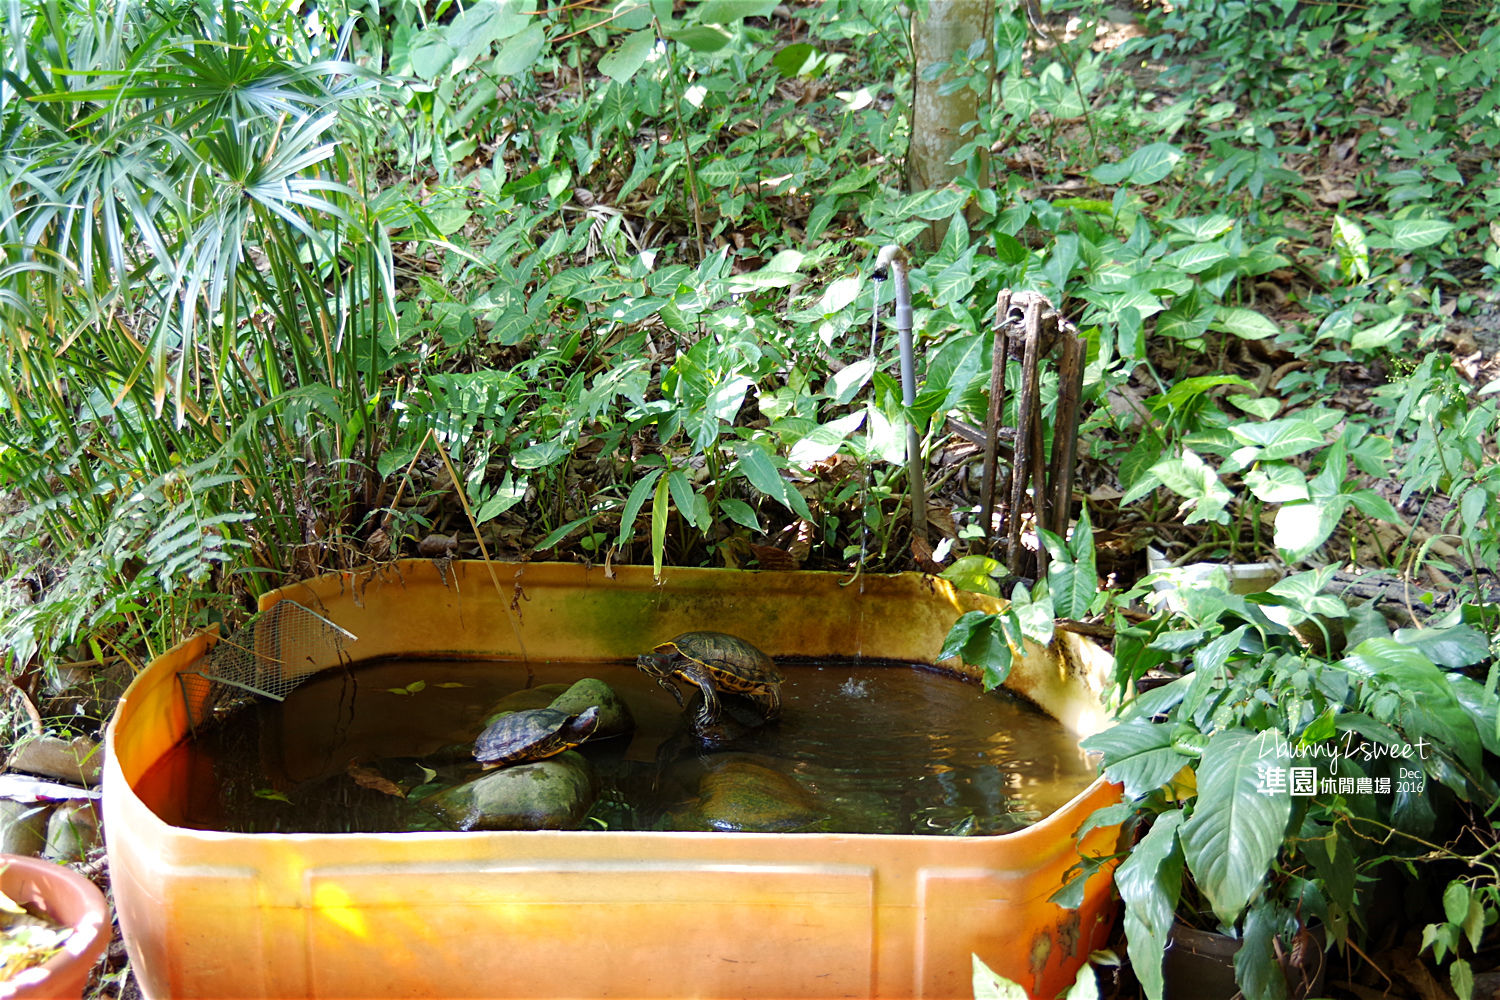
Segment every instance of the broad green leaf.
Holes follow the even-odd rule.
[[[1286,459],[1323,446],[1326,442],[1323,434],[1313,422],[1300,418],[1288,418],[1279,420],[1236,423],[1227,428],[1235,439],[1258,449],[1254,456],[1255,461],[1273,461]]]
[[[1219,243],[1189,245],[1162,258],[1161,264],[1175,267],[1188,274],[1197,274],[1230,257],[1229,251]]]
[[[1397,629],[1393,637],[1397,642],[1419,651],[1436,666],[1448,668],[1461,668],[1481,662],[1489,656],[1489,645],[1484,635],[1470,626],[1461,624],[1444,628]]]
[[[1230,402],[1245,412],[1263,420],[1269,420],[1279,411],[1282,404],[1281,400],[1271,396],[1253,397],[1243,394],[1231,394],[1228,398]]]
[[[645,29],[628,34],[616,47],[598,60],[598,69],[616,81],[623,83],[627,81],[643,66],[653,50],[657,37],[653,29]]]
[[[718,502],[721,510],[733,521],[755,532],[760,532],[762,527],[754,510],[745,502],[735,498],[721,498]]]
[[[622,510],[620,527],[616,543],[622,546],[629,542],[634,530],[634,523],[642,506],[650,495],[658,479],[664,471],[658,468],[650,470],[634,484]]]
[[[859,276],[835,279],[826,289],[820,303],[820,311],[825,317],[841,313],[856,301],[863,287],[863,281]]]
[[[957,406],[972,382],[989,361],[982,334],[971,334],[954,338],[945,343],[930,360],[926,377],[915,407],[925,416],[945,413]]]
[[[1277,956],[1276,937],[1279,922],[1275,906],[1264,898],[1251,907],[1245,918],[1242,944],[1234,956],[1236,979],[1244,995],[1262,1000],[1285,1000],[1287,980]]]
[[[843,405],[848,403],[870,379],[875,369],[875,360],[865,359],[846,366],[830,378],[827,391],[833,398],[836,405]]]
[[[1209,328],[1219,331],[1233,334],[1243,339],[1262,339],[1280,334],[1282,329],[1274,322],[1258,311],[1246,307],[1220,306],[1215,309],[1215,316]]]
[[[761,493],[776,500],[799,516],[811,520],[811,513],[808,509],[804,498],[783,479],[775,462],[766,450],[753,441],[739,443],[735,450],[739,459],[736,468]]]
[[[1181,843],[1188,866],[1222,924],[1233,924],[1264,880],[1281,847],[1292,806],[1289,790],[1267,791],[1257,765],[1265,760],[1290,759],[1285,737],[1272,729],[1259,733],[1238,729],[1221,731],[1213,736],[1197,767],[1198,798],[1191,818],[1181,828]]]
[[[568,537],[575,529],[591,520],[592,515],[587,515],[568,522],[562,525],[550,533],[536,545],[537,551],[544,551],[550,549]]]
[[[1356,331],[1350,339],[1350,347],[1355,350],[1364,350],[1384,348],[1403,337],[1409,327],[1404,317],[1397,315],[1373,326]]]
[[[467,65],[487,53],[492,43],[508,38],[524,29],[536,19],[530,11],[534,9],[534,3],[514,3],[503,0],[481,0],[455,16],[448,29],[448,38],[461,44],[460,57]]]
[[[1455,224],[1451,221],[1427,218],[1407,218],[1398,220],[1391,224],[1389,237],[1392,249],[1401,250],[1411,250],[1430,246],[1442,241],[1454,230]]]
[[[1343,497],[1334,496],[1289,503],[1278,509],[1275,517],[1274,543],[1288,562],[1295,563],[1305,558],[1327,541],[1337,526],[1345,508]]]
[[[867,412],[863,410],[857,410],[826,423],[817,425],[791,447],[788,457],[791,462],[804,467],[823,460],[837,452],[843,441],[863,423]]]
[[[1149,1000],[1160,1000],[1163,988],[1162,964],[1181,891],[1183,868],[1183,855],[1178,843],[1178,834],[1185,814],[1175,810],[1157,816],[1151,828],[1115,871],[1114,880],[1125,906],[1124,926],[1131,965]]]
[[[772,59],[772,66],[784,77],[793,77],[798,75],[815,62],[818,51],[812,45],[805,43],[794,43],[781,49]]]
[[[723,48],[729,43],[732,37],[728,31],[716,25],[700,24],[668,31],[668,36],[694,50],[701,52],[713,52]]]
[[[1070,542],[1066,542],[1052,532],[1042,529],[1044,542],[1051,557],[1047,569],[1047,579],[1056,615],[1065,618],[1081,618],[1087,615],[1098,590],[1098,584],[1091,527],[1086,506],[1073,529],[1073,536]]]
[[[1475,776],[1479,776],[1481,742],[1475,721],[1456,697],[1452,679],[1432,663],[1421,650],[1393,639],[1366,639],[1348,653],[1341,662],[1349,668],[1384,681],[1399,697],[1395,718],[1409,743],[1423,736],[1457,760]]]
[[[1306,479],[1302,472],[1293,465],[1276,462],[1260,466],[1245,473],[1244,480],[1247,487],[1257,498],[1266,503],[1283,503],[1295,501],[1304,501],[1309,499]]]
[[[995,232],[992,237],[995,243],[996,257],[1001,263],[1014,267],[1025,263],[1030,257],[1030,250],[1019,240],[1014,237],[1001,232]]]
[[[685,473],[680,470],[673,470],[668,476],[668,487],[673,504],[685,520],[694,527],[704,531],[709,525],[707,505],[703,498],[694,491]]]
[[[937,658],[940,661],[958,656],[964,647],[971,639],[976,629],[987,626],[992,614],[980,611],[970,611],[960,616],[950,628]]]
[[[961,557],[950,566],[944,569],[939,575],[961,589],[994,597],[1002,596],[997,579],[1006,575],[1008,571],[1004,564],[988,556],[980,554],[972,554]]]
[[[1320,569],[1294,574],[1276,582],[1267,590],[1270,594],[1286,598],[1303,616],[1322,615],[1332,618],[1348,617],[1350,613],[1348,607],[1339,597],[1324,591],[1338,566],[1330,565]]]
[[[1254,384],[1241,377],[1232,375],[1204,375],[1180,379],[1165,393],[1151,398],[1148,403],[1153,411],[1171,413],[1181,408],[1193,399],[1219,386],[1232,385],[1248,389],[1255,388]]]
[[[1484,747],[1490,754],[1500,756],[1500,705],[1495,692],[1487,690],[1483,685],[1471,678],[1463,675],[1451,675],[1448,681],[1454,696],[1473,720]]]
[[[1166,486],[1187,499],[1183,507],[1192,511],[1184,521],[1189,524],[1205,520],[1228,523],[1229,518],[1225,508],[1233,499],[1233,494],[1222,484],[1216,472],[1191,450],[1185,450],[1181,458],[1160,459],[1149,470]]]
[[[975,273],[973,254],[966,253],[944,269],[932,279],[932,291],[934,304],[940,306],[966,301],[978,279]]]
[[[914,193],[890,206],[888,210],[891,217],[902,219],[912,216],[930,221],[949,218],[964,205],[968,197],[967,193],[952,187],[944,187]]]
[[[700,21],[711,24],[726,24],[752,17],[770,17],[781,0],[705,0],[697,9],[697,15]]]
[[[532,68],[546,41],[544,29],[539,19],[504,42],[489,65],[490,72],[500,76],[515,76],[528,71]]]
[[[715,418],[726,423],[732,423],[743,405],[746,392],[753,383],[747,376],[733,376],[716,386],[708,396],[705,405],[706,411]]]
[[[1011,638],[1006,633],[1005,616],[975,611],[960,616],[950,631],[939,654],[939,660],[957,656],[963,663],[983,668],[986,689],[998,686],[1007,676],[1013,659]]]
[[[1166,224],[1193,242],[1202,243],[1217,239],[1233,228],[1235,219],[1225,213],[1206,216],[1197,216],[1165,219]]]
[[[1343,274],[1350,279],[1361,281],[1370,278],[1369,247],[1365,234],[1361,228],[1350,220],[1340,215],[1336,215],[1334,220],[1333,245],[1339,255],[1339,267]]]
[[[1142,723],[1119,724],[1085,739],[1080,744],[1085,750],[1102,752],[1104,756],[1104,773],[1109,780],[1122,783],[1127,797],[1138,798],[1165,785],[1175,777],[1189,761],[1172,746],[1167,726]]]
[[[1348,492],[1343,494],[1349,505],[1367,516],[1395,524],[1403,524],[1401,517],[1389,500],[1370,489],[1365,488]]]
[[[977,955],[972,955],[972,993],[975,1000],[1029,1000],[1029,993],[1018,984],[992,971]]]
[[[502,490],[483,502],[474,513],[474,520],[482,524],[499,516],[527,497],[524,490]]]
[[[425,29],[412,47],[409,55],[414,73],[422,78],[434,78],[444,72],[457,54],[457,50],[447,42],[443,27],[433,26]]]
[[[1183,151],[1167,143],[1153,143],[1138,149],[1124,160],[1114,164],[1100,165],[1090,173],[1094,180],[1104,184],[1118,184],[1149,185],[1161,180],[1167,176],[1183,155]]]
[[[550,441],[527,447],[517,452],[512,456],[511,461],[516,468],[528,470],[542,468],[555,464],[570,455],[570,450],[559,441]]]

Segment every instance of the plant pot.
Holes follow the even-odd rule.
[[[1229,592],[1237,594],[1247,594],[1264,592],[1281,580],[1284,574],[1280,567],[1271,563],[1244,563],[1198,562],[1176,567],[1164,553],[1149,545],[1146,550],[1148,572],[1161,575],[1153,584],[1170,610],[1180,613],[1186,609],[1180,591],[1214,585],[1216,575],[1222,573]]]
[[[1240,992],[1235,977],[1234,959],[1243,941],[1217,932],[1200,930],[1176,921],[1171,931],[1168,947],[1163,958],[1163,1000],[1228,1000]],[[1297,999],[1321,995],[1326,964],[1324,929],[1320,926],[1311,930],[1317,944],[1308,949],[1304,967],[1294,966],[1289,955],[1283,955],[1281,963],[1288,987],[1288,996]]]
[[[196,781],[186,758],[170,753],[190,732],[186,679],[201,677],[212,636],[199,634],[164,654],[138,675],[109,725],[104,804],[112,886],[133,973],[147,998],[648,996],[653,997],[954,997],[971,995],[972,955],[1041,998],[1061,993],[1108,935],[1115,901],[1107,865],[1088,880],[1076,911],[1048,902],[1080,857],[1112,854],[1119,828],[1094,828],[1081,848],[1073,834],[1091,813],[1120,799],[1118,788],[1097,778],[1049,816],[1015,832],[990,836],[593,830],[418,831],[397,833],[227,833],[171,823]],[[667,568],[658,584],[649,567],[454,562],[444,570],[421,558],[366,574],[330,574],[265,596],[263,608],[287,599],[315,609],[359,637],[347,656],[372,661],[388,656],[553,660],[577,664],[630,662],[648,640],[704,624],[755,637],[767,654],[817,658],[851,654],[930,664],[957,615],[1004,605],[928,576],[864,574],[856,588],[842,574]],[[1051,648],[1026,646],[1005,683],[1081,737],[1108,724],[1096,691],[1110,664],[1103,650],[1061,630]],[[289,654],[281,661],[304,673],[340,663],[333,650],[324,662]],[[525,597],[512,626],[512,594]]]
[[[54,921],[74,929],[60,952],[43,964],[24,971],[0,985],[0,998],[81,998],[94,965],[108,946],[110,938],[109,908],[103,895],[94,884],[71,869],[37,858],[6,854],[0,856],[0,891],[17,903],[36,906]]]

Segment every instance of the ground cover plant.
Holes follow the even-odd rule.
[[[0,654],[25,696],[41,701],[67,662],[140,664],[191,628],[243,618],[256,594],[299,576],[407,556],[447,555],[876,572],[922,568],[1017,599],[1012,615],[968,622],[949,650],[1002,672],[1011,646],[1060,620],[1116,643],[1125,691],[1150,669],[1191,679],[1199,665],[1179,635],[1275,635],[1272,683],[1287,740],[1365,697],[1304,688],[1307,648],[1243,608],[1156,614],[1134,600],[1148,542],[1174,560],[1270,561],[1401,618],[1396,628],[1463,627],[1493,645],[1500,536],[1495,432],[1500,417],[1499,18],[1485,5],[1193,2],[1113,9],[1094,4],[996,5],[984,40],[940,66],[913,67],[908,22],[923,2],[475,3],[182,3],[106,8],[80,0],[14,0],[0,8],[0,489],[4,505]],[[1084,530],[1036,541],[1052,568],[1019,582],[986,560],[977,445],[954,429],[985,426],[996,295],[1006,288],[1042,291],[1088,342],[1076,502]],[[1456,989],[1494,963],[1493,793],[1475,774],[1431,776],[1472,806],[1463,843],[1434,842],[1450,855],[1412,951]],[[945,186],[913,193],[905,185],[914,74],[979,98]],[[914,404],[901,403],[888,290],[869,276],[876,248],[893,242],[911,250],[919,385]],[[1478,685],[1461,709],[1477,729],[1461,751],[1494,768],[1492,648],[1459,664],[1417,644],[1400,667]],[[927,459],[928,535],[913,536],[903,475],[907,424],[920,431]],[[1207,734],[1239,724],[1198,710],[1229,695],[1198,693],[1190,723]],[[1056,405],[1056,372],[1042,367],[1044,420]]]

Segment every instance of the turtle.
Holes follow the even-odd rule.
[[[579,745],[595,732],[599,723],[599,710],[597,706],[590,706],[581,712],[571,713],[549,708],[522,710],[503,716],[487,726],[475,742],[473,756],[487,769],[544,759]]]
[[[741,694],[754,702],[768,721],[780,715],[780,686],[784,678],[770,657],[749,642],[739,637],[714,631],[689,631],[659,644],[649,653],[638,656],[635,665],[673,695],[679,706],[687,707],[676,682],[680,679],[701,688],[703,700],[697,716],[697,726],[708,727],[719,719],[723,709],[717,695],[721,692]]]

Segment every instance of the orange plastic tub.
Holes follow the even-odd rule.
[[[215,638],[199,634],[161,656],[135,679],[107,734],[104,810],[115,899],[134,971],[147,997],[970,997],[971,953],[1040,997],[1056,996],[1107,934],[1115,903],[1107,869],[1089,881],[1079,910],[1064,910],[1047,901],[1078,859],[1073,833],[1093,810],[1116,800],[1117,788],[1097,780],[1046,819],[1013,833],[992,837],[587,831],[354,834],[238,834],[178,828],[161,820],[134,791],[142,776],[189,732],[188,711],[177,673],[194,669]],[[846,588],[837,574],[668,569],[658,585],[648,570],[556,564],[454,563],[444,576],[427,561],[407,561],[368,575],[336,574],[268,594],[263,608],[287,598],[318,610],[359,637],[347,650],[357,660],[396,655],[514,658],[578,661],[622,660],[677,632],[705,626],[748,634],[771,655],[878,657],[930,662],[959,613],[994,604],[922,575],[868,576]],[[1106,653],[1074,636],[1062,633],[1053,649],[1028,649],[1009,684],[1082,737],[1105,725],[1096,692],[1107,666]],[[1117,831],[1100,828],[1086,842],[1092,855],[1112,852]],[[308,661],[291,669],[310,673],[328,664]]]

